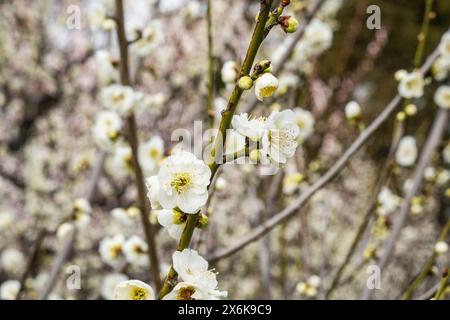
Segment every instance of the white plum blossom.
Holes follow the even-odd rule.
[[[148,245],[141,237],[134,235],[125,242],[123,246],[123,252],[126,259],[130,264],[143,267],[147,266],[149,262],[147,253],[148,249]]]
[[[122,127],[122,120],[116,112],[112,111],[102,111],[97,114],[95,125],[93,129],[93,134],[94,140],[99,147],[105,150],[110,149],[117,140],[120,135],[120,131]]]
[[[163,300],[218,300],[227,296],[227,292],[225,291],[214,290],[201,285],[197,283],[184,282],[180,282],[175,286],[171,292],[164,296]]]
[[[177,251],[173,253],[173,267],[178,274],[184,281],[191,282],[196,282],[198,276],[207,271],[208,271],[208,262],[204,258],[199,255],[197,251],[190,249],[185,249],[181,252]]]
[[[115,296],[114,295],[114,291],[115,289],[119,284],[124,282],[128,280],[128,278],[125,274],[119,273],[110,273],[112,274],[107,274],[103,279],[103,280],[100,291],[103,298],[107,300],[114,300]]]
[[[276,96],[280,96],[286,94],[289,88],[294,87],[299,83],[299,79],[298,76],[292,73],[282,73],[278,80],[279,80],[279,82],[278,87],[276,92]]]
[[[318,294],[318,290],[321,285],[322,281],[320,277],[316,275],[313,275],[308,278],[306,282],[302,281],[297,284],[296,286],[296,290],[299,294],[304,295],[311,298],[316,296]]]
[[[409,167],[413,165],[415,162],[417,158],[418,153],[416,141],[414,137],[410,136],[405,136],[400,140],[398,148],[395,155],[396,162],[401,166],[405,167]]]
[[[355,101],[351,101],[347,103],[345,107],[345,114],[346,118],[350,120],[354,120],[360,118],[361,116],[361,111],[362,113],[361,106]]]
[[[400,95],[404,98],[419,98],[423,96],[424,91],[425,81],[422,74],[418,71],[414,71],[403,76],[399,83],[398,87],[398,91]]]
[[[3,282],[0,287],[0,299],[5,300],[15,300],[20,289],[20,282],[16,280],[8,280],[4,282]]]
[[[151,204],[153,210],[162,209],[160,202],[159,204],[158,196],[160,191],[160,186],[158,178],[158,176],[152,176],[146,179],[146,186],[148,191],[147,196]]]
[[[315,18],[306,26],[303,41],[299,42],[299,46],[302,46],[308,55],[316,56],[320,54],[331,46],[333,38],[333,32],[330,26],[319,19]]]
[[[424,173],[424,177],[426,181],[434,181],[436,179],[437,173],[435,168],[430,166],[426,168],[425,167]]]
[[[234,61],[228,61],[223,64],[221,71],[221,78],[224,83],[234,83],[237,79],[239,70],[238,69],[237,63]]]
[[[180,277],[183,282],[178,283],[172,291],[163,298],[166,300],[216,300],[227,295],[227,291],[219,291],[217,288],[218,283],[216,279],[216,274],[208,269],[208,262],[199,255],[197,251],[190,249],[185,249],[181,252],[177,250],[173,255],[173,267]]]
[[[73,231],[75,227],[73,223],[65,222],[60,225],[57,230],[57,235],[58,239],[64,239]]]
[[[9,212],[5,211],[0,211],[0,230],[4,230],[12,226],[13,220],[12,216]]]
[[[225,189],[228,185],[228,181],[226,179],[221,176],[220,176],[216,179],[215,186],[215,190],[220,191],[225,190]]]
[[[139,146],[138,157],[139,155],[139,162],[145,174],[148,175],[154,174],[157,168],[159,163],[162,159],[164,155],[164,143],[161,137],[155,136],[149,140]]]
[[[260,141],[264,134],[266,130],[266,118],[262,117],[250,119],[247,113],[243,113],[239,115],[234,115],[232,119],[232,126],[237,132],[253,141]]]
[[[115,267],[121,262],[121,258],[125,241],[124,235],[118,234],[114,236],[102,239],[99,246],[99,252],[102,259],[106,264]]]
[[[278,164],[282,164],[286,163],[287,159],[291,158],[294,154],[298,145],[297,139],[301,131],[295,122],[295,113],[291,110],[285,110],[280,112],[276,111],[273,111],[266,121],[266,125],[267,131],[262,140],[262,147],[264,156],[267,156],[271,162]]]
[[[127,209],[121,208],[115,208],[111,210],[111,214],[113,217],[115,219],[122,224],[126,226],[132,226],[133,224],[136,220],[140,213],[140,212],[139,208],[135,207],[132,206]]]
[[[158,92],[160,93],[151,94],[147,94],[143,99],[142,104],[143,108],[156,108],[161,106],[164,104],[168,97],[167,96],[164,92]]]
[[[120,145],[115,148],[111,162],[112,165],[115,173],[121,175],[125,175],[128,173],[132,172],[133,168],[133,157],[131,147],[127,145]]]
[[[156,210],[156,214],[158,222],[163,226],[171,237],[176,240],[179,240],[186,224],[186,215],[174,209],[168,210],[165,209],[161,210]]]
[[[195,0],[192,0],[188,2],[183,11],[183,16],[189,21],[191,21],[200,18],[203,12],[202,7],[202,6],[199,1]]]
[[[177,11],[184,7],[187,1],[188,0],[163,0],[159,1],[159,11],[165,14],[172,13]]]
[[[91,220],[91,216],[92,210],[90,203],[84,198],[78,198],[74,200],[73,205],[73,215],[76,228],[77,226],[80,230],[81,229],[87,226]]]
[[[143,282],[138,280],[128,280],[120,283],[115,287],[114,292],[114,300],[154,300],[156,299],[154,291],[150,286]]]
[[[439,241],[435,244],[434,251],[438,254],[444,254],[448,252],[449,248],[448,244],[444,241]]]
[[[100,3],[96,2],[98,3],[94,3],[89,7],[88,12],[88,17],[90,28],[94,31],[95,31],[101,28],[104,22],[107,17],[107,12],[105,7],[104,4]]]
[[[140,95],[135,92],[132,88],[128,86],[124,86],[117,84],[112,84],[102,89],[100,95],[101,101],[104,107],[113,110],[117,112],[122,116],[128,116],[132,112],[139,101]]]
[[[434,101],[438,107],[445,109],[450,109],[450,86],[442,85],[436,91],[434,97]]]
[[[450,171],[445,169],[439,172],[436,178],[436,183],[441,186],[447,185],[450,180]]]
[[[164,209],[172,209],[177,207],[185,213],[195,213],[206,203],[208,196],[208,192],[207,188],[210,182],[211,172],[210,168],[201,160],[197,159],[194,154],[186,151],[182,151],[170,156],[161,166],[158,175],[159,191],[157,196],[157,200]]]
[[[295,114],[295,118],[294,120],[297,125],[300,129],[299,136],[298,134],[298,139],[300,143],[304,142],[307,139],[314,133],[315,120],[313,116],[309,111],[299,107],[296,108],[292,110]]]
[[[381,216],[385,216],[391,213],[392,213],[400,206],[401,202],[401,198],[393,193],[388,187],[383,187],[382,191],[379,193],[378,198],[378,206],[376,210],[377,214]]]
[[[432,72],[435,80],[439,81],[443,81],[447,78],[450,71],[450,58],[446,57],[440,56],[434,62],[432,66]]]
[[[444,148],[442,152],[442,156],[444,161],[449,164],[450,164],[450,141]]]
[[[262,101],[266,98],[270,97],[277,91],[278,85],[279,83],[277,78],[270,73],[264,73],[260,77],[259,76],[255,82],[255,94],[258,100]]]
[[[101,85],[107,85],[113,82],[118,80],[118,71],[113,64],[113,60],[109,51],[105,50],[98,50],[95,54],[95,60],[96,64],[97,76],[98,80]]]
[[[26,260],[22,252],[14,248],[8,248],[3,250],[0,257],[0,264],[3,270],[10,274],[16,274],[20,275],[24,272],[26,265]]]
[[[158,20],[154,20],[143,29],[141,38],[133,44],[132,49],[137,55],[142,56],[147,56],[161,44],[163,32],[163,27],[161,21]]]
[[[446,59],[450,59],[450,31],[446,31],[441,38],[439,45],[439,51],[442,57],[443,57]]]

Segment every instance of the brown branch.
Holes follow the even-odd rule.
[[[155,231],[153,226],[149,220],[150,205],[147,199],[145,183],[143,173],[138,158],[138,154],[139,142],[137,132],[137,126],[134,114],[132,114],[127,118],[128,130],[128,138],[133,157],[133,166],[138,193],[138,199],[143,227],[148,248],[148,254],[151,277],[158,292],[161,288],[161,283],[159,265],[159,259],[156,250]],[[129,60],[128,53],[128,43],[126,38],[123,0],[116,0],[116,29],[120,52],[120,72],[122,85],[130,86]]]

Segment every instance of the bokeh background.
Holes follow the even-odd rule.
[[[94,31],[89,26],[89,11],[93,1],[20,0],[14,1],[2,0],[0,7],[0,255],[11,248],[17,250],[13,269],[0,263],[0,283],[23,276],[40,231],[45,229],[47,233],[26,280],[22,298],[36,299],[48,279],[51,267],[65,240],[57,235],[58,226],[69,217],[74,199],[83,196],[99,152],[92,135],[96,116],[102,108],[99,99],[101,70],[96,59],[96,51],[106,48],[117,58],[117,44],[114,32]],[[396,70],[412,68],[425,7],[425,0],[405,0],[343,1],[334,15],[322,18],[334,29],[332,46],[311,63],[310,72],[304,73],[301,66],[290,68],[288,72],[296,77],[283,94],[257,105],[261,113],[277,107],[292,108],[299,106],[311,111],[315,119],[315,133],[299,147],[295,161],[286,167],[285,174],[300,172],[304,179],[297,190],[290,194],[283,192],[283,178],[260,176],[254,166],[226,166],[221,172],[222,182],[211,202],[209,227],[202,236],[194,236],[194,245],[205,256],[231,244],[260,223],[283,208],[330,167],[359,133],[359,129],[344,119],[344,107],[349,100],[357,100],[362,107],[362,123],[369,124],[397,92]],[[277,228],[268,236],[215,265],[221,289],[229,291],[229,298],[322,299],[366,212],[382,166],[390,147],[396,117],[392,117],[369,141],[335,180],[315,195],[295,217]],[[179,127],[193,131],[193,121],[205,119],[207,71],[207,50],[205,1],[191,0],[197,4],[176,6],[174,10],[162,10],[163,1],[126,0],[126,20],[130,28],[156,20],[161,24],[159,32],[163,40],[146,56],[131,55],[132,78],[136,88],[153,98],[153,102],[137,110],[139,140],[145,141],[156,135],[163,138],[167,154],[175,144],[170,139],[171,132]],[[105,276],[118,271],[104,263],[99,254],[99,243],[106,237],[121,233],[127,236],[143,234],[138,220],[125,225],[111,215],[111,209],[135,207],[137,194],[132,175],[119,173],[108,155],[92,203],[91,221],[78,233],[75,245],[65,265],[79,265],[81,272],[81,290],[67,289],[65,268],[61,273],[51,297],[58,299],[107,299],[104,289]],[[382,289],[374,297],[391,299],[398,298],[431,254],[438,235],[449,216],[449,199],[444,192],[446,187],[427,181],[421,191],[422,210],[410,216],[398,242],[393,259],[383,275]],[[216,105],[228,98],[230,91],[221,78],[221,65],[230,60],[240,63],[245,55],[260,1],[216,0],[212,6]],[[332,298],[351,299],[360,297],[367,278],[366,267],[372,262],[363,255],[368,245],[382,242],[389,229],[389,222],[378,234],[374,217]],[[407,120],[406,133],[415,136],[421,147],[437,110],[431,101],[436,84],[431,83],[424,97],[415,101],[419,113]],[[425,57],[435,48],[450,22],[450,1],[438,0],[434,3],[435,16],[431,21],[425,49]],[[271,59],[289,36],[275,29],[265,41],[258,55],[258,59]],[[159,255],[165,266],[170,263],[175,242],[160,229],[157,238]],[[366,9],[371,3],[381,7],[381,30],[368,30]],[[299,282],[306,282],[313,275],[320,276],[322,284],[315,294],[306,295],[295,288]],[[71,30],[66,25],[69,5],[79,6],[81,17],[81,30]],[[390,187],[402,197],[404,183],[412,170],[395,170]],[[449,254],[437,258],[435,270],[418,290],[423,291],[439,280],[439,268],[448,264]],[[301,22],[313,1],[291,1],[290,12]],[[120,271],[131,278],[149,282],[147,270],[131,265]],[[267,211],[267,191],[278,190]],[[440,170],[446,168],[436,156],[431,164]],[[248,104],[252,97],[251,93],[244,95],[241,106]],[[450,136],[447,130],[441,149]]]

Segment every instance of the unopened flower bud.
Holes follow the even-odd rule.
[[[405,108],[404,110],[406,114],[406,115],[411,116],[415,115],[417,112],[417,106],[413,104],[408,104]]]
[[[397,113],[396,117],[397,121],[401,122],[405,120],[406,116],[405,112],[401,111]]]
[[[352,120],[358,120],[361,116],[361,109],[360,105],[356,102],[355,101],[351,101],[346,105],[345,110],[345,114],[347,119]]]
[[[238,82],[238,85],[241,90],[249,90],[253,85],[253,81],[250,76],[244,76],[240,78]]]
[[[255,83],[255,94],[258,100],[263,101],[265,97],[266,98],[270,97],[274,94],[278,87],[278,79],[270,73],[265,73],[257,79]]]
[[[447,253],[449,248],[448,249],[448,244],[444,241],[438,241],[435,245],[434,249],[437,254],[442,254]]]
[[[278,21],[282,28],[285,33],[295,33],[298,27],[298,21],[296,18],[289,16],[281,16],[278,20]]]
[[[399,69],[401,70],[396,71],[394,76],[397,81],[401,81],[404,77],[405,76],[407,75],[407,71],[403,69]]]
[[[197,227],[200,229],[203,229],[207,227],[209,219],[206,215],[202,214],[201,214],[199,218],[197,223]]]

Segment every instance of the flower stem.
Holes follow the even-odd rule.
[[[448,269],[448,267],[444,272],[444,274],[440,282],[439,288],[438,289],[434,297],[435,300],[440,300],[442,295],[444,292],[449,283],[450,273]]]
[[[266,35],[266,23],[268,19],[273,0],[261,1],[261,7],[258,20],[253,33],[247,53],[240,71],[239,78],[249,74],[253,65],[257,53],[260,46]],[[216,138],[215,145],[211,153],[212,158],[216,160],[216,156],[221,156],[226,140],[226,131],[230,126],[232,118],[235,112],[242,94],[243,90],[236,84],[229,99],[226,109],[223,111],[218,134],[220,138]],[[219,166],[218,161],[213,161],[210,165],[213,177]]]
[[[245,59],[240,71],[240,76],[249,74],[260,46],[265,36],[265,25],[269,15],[273,0],[262,0],[258,20],[253,33]],[[220,132],[217,134],[222,135],[223,139],[216,139],[215,146],[211,153],[214,160],[217,150],[222,150],[225,143],[225,134],[231,123],[231,119],[236,109],[243,91],[236,84],[230,97],[227,107],[223,112],[219,128]],[[181,251],[188,247],[200,214],[189,215],[186,225],[180,239],[177,250]],[[177,280],[177,274],[172,265],[162,287],[159,297],[161,299],[170,292],[175,285]],[[214,161],[209,165],[212,172],[211,177],[211,182],[220,164]]]
[[[418,36],[418,44],[415,55],[414,61],[414,65],[416,68],[419,67],[422,61],[425,49],[426,41],[428,35],[430,20],[431,20],[433,15],[432,10],[433,4],[433,0],[426,0],[423,21],[422,25],[421,30]]]
[[[148,254],[151,277],[158,291],[161,287],[161,283],[159,267],[159,260],[156,250],[155,231],[149,219],[149,205],[146,196],[144,177],[138,159],[138,152],[139,142],[137,132],[137,125],[133,112],[127,119],[128,129],[128,138],[133,157],[133,165],[138,193],[138,199],[143,227],[148,248]],[[128,48],[129,44],[126,38],[125,27],[123,0],[116,0],[116,20],[117,28],[116,28],[120,52],[120,72],[122,85],[130,86],[130,79],[128,59]]]

